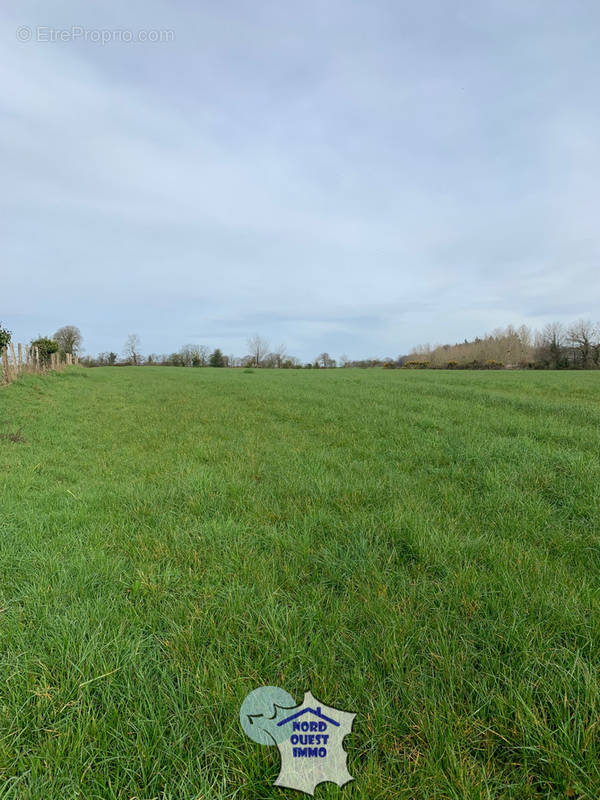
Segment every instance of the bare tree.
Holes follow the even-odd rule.
[[[247,340],[248,347],[255,366],[260,367],[263,359],[269,351],[269,341],[257,334],[256,334]]]
[[[127,338],[124,349],[124,355],[133,365],[137,365],[141,362],[140,351],[141,344],[139,336],[136,334],[130,334]]]
[[[187,367],[191,367],[193,364],[195,352],[195,346],[190,344],[191,345],[184,345],[180,350],[178,354],[180,358],[180,364]]]
[[[287,357],[286,349],[284,344],[280,344],[272,353],[274,364],[277,368],[281,368],[283,364]]]
[[[181,358],[181,364],[190,367],[202,367],[207,365],[210,352],[208,347],[204,345],[197,345],[189,344],[181,348],[179,355]]]
[[[203,345],[199,345],[196,350],[196,354],[199,361],[199,366],[203,367],[207,366],[210,354],[209,346]]]
[[[78,327],[71,325],[61,327],[57,330],[53,337],[58,343],[60,352],[66,354],[76,355],[80,352],[83,339],[81,332]]]
[[[585,369],[592,366],[597,346],[596,338],[598,335],[597,327],[590,321],[581,319],[569,326],[567,333],[567,338],[573,349],[574,360],[577,365]]]
[[[554,370],[567,365],[568,359],[565,351],[566,337],[565,330],[562,324],[558,322],[553,322],[546,325],[542,331],[536,337],[536,360]]]
[[[330,357],[330,356],[327,352],[323,352],[317,357],[316,361],[321,368],[334,368],[336,365],[336,361]]]

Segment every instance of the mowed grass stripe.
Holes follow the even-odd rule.
[[[0,723],[0,798],[280,798],[272,783],[279,769],[277,753],[246,740],[236,721],[241,701],[250,689],[268,683],[282,686],[299,699],[307,688],[326,703],[359,712],[347,746],[354,785],[342,794],[364,798],[597,797],[600,791],[598,740],[599,683],[598,411],[600,376],[592,373],[458,373],[391,371],[255,371],[128,368],[87,370],[27,378],[0,392],[0,431],[22,429],[25,443],[0,441],[2,484],[0,496],[0,622],[3,675]],[[339,797],[338,787],[322,785],[317,797]]]

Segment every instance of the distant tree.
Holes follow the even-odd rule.
[[[179,352],[182,358],[184,366],[193,367],[197,367],[206,366],[208,361],[209,353],[208,347],[201,345],[188,344],[181,348]]]
[[[131,364],[136,365],[140,364],[141,362],[140,350],[141,344],[139,336],[135,334],[130,334],[127,338],[124,348],[124,356]]]
[[[199,361],[199,366],[204,367],[208,365],[209,353],[210,353],[209,348],[205,345],[199,345],[197,349],[197,354]]]
[[[59,351],[59,346],[57,341],[48,337],[39,337],[31,342],[31,347],[37,348],[41,364],[49,364],[51,355]]]
[[[535,359],[537,365],[553,369],[557,369],[568,366],[568,357],[566,351],[566,334],[564,328],[560,322],[553,322],[545,326],[541,333],[536,335],[535,350]]]
[[[115,365],[118,357],[116,353],[112,352],[100,352],[96,360],[98,366],[111,366]]]
[[[193,366],[204,367],[208,366],[208,362],[210,355],[210,351],[207,345],[198,345],[195,350],[194,355],[194,361]]]
[[[284,344],[280,344],[272,353],[273,363],[276,368],[281,368],[283,363],[287,357],[286,349]]]
[[[180,349],[179,354],[183,366],[190,367],[193,365],[194,357],[194,345],[185,345]]]
[[[12,332],[2,326],[2,324],[0,321],[0,351],[4,347],[8,345],[11,340]]]
[[[180,352],[174,352],[167,356],[166,360],[166,364],[170,366],[187,366],[185,356]]]
[[[60,327],[55,333],[53,338],[58,342],[59,350],[62,354],[69,354],[76,355],[80,352],[83,339],[81,332],[78,327],[71,325]]]
[[[591,321],[581,319],[569,326],[567,333],[567,341],[571,344],[573,351],[574,362],[576,366],[584,369],[596,366],[595,361],[595,357],[598,344],[597,339],[598,331],[595,325]]]
[[[217,347],[210,356],[209,363],[211,367],[225,367],[225,360],[221,350]]]
[[[205,367],[208,363],[210,349],[204,345],[186,345],[181,352],[185,356],[186,366],[197,367]]]
[[[265,339],[257,334],[256,334],[248,340],[247,344],[255,366],[259,368],[262,364],[262,361],[268,352],[269,348],[269,342]]]
[[[330,356],[327,352],[323,352],[317,357],[316,362],[316,366],[323,368],[334,368],[336,365],[336,361],[330,357]]]

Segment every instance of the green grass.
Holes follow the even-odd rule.
[[[0,800],[262,799],[297,796],[271,786],[279,770],[278,750],[253,744],[239,729],[238,710],[247,692],[266,683],[283,687],[299,700],[309,687],[323,703],[358,713],[346,746],[354,782],[342,790],[330,783],[318,786],[315,797],[383,800],[600,797],[600,373],[491,373],[404,371],[262,371],[142,368],[75,370],[23,378],[0,392]]]

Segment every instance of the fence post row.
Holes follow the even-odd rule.
[[[38,347],[18,343],[16,351],[13,343],[9,342],[7,346],[2,347],[0,351],[0,382],[6,384],[17,378],[19,374],[26,372],[44,372],[48,370],[60,370],[67,366],[77,365],[79,361],[78,357],[68,353],[63,356],[59,353],[51,353],[47,364],[41,359]]]

